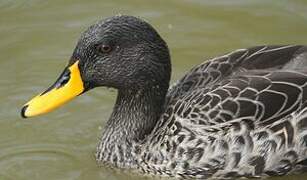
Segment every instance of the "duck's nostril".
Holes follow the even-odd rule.
[[[27,115],[26,117],[25,113],[28,107],[28,105],[27,105],[23,106],[23,107],[21,111],[21,114],[22,118],[27,118]]]
[[[63,86],[68,83],[68,82],[70,79],[70,74],[71,74],[69,70],[67,69],[66,69],[63,74],[62,74],[58,80],[58,81],[55,86],[57,88],[59,88]]]
[[[61,79],[60,84],[59,88],[60,87],[64,86],[69,80],[70,78],[70,76],[65,76]]]
[[[70,77],[70,72],[66,67],[65,69],[60,76],[53,85],[48,88],[47,90],[40,94],[40,96],[41,96],[47,93],[52,90],[52,89],[57,88],[57,89],[63,86],[69,81]]]

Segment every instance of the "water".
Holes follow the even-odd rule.
[[[20,117],[20,108],[29,98],[47,88],[56,78],[62,70],[71,54],[80,33],[89,25],[102,18],[118,14],[126,14],[139,16],[147,20],[157,29],[167,42],[171,50],[173,66],[173,81],[179,78],[190,68],[208,58],[223,54],[233,49],[263,44],[307,44],[307,0],[242,0],[232,1],[190,0],[150,1],[132,0],[126,1],[122,0],[115,2],[111,0],[106,1],[56,0],[0,0],[0,100],[0,180],[10,180],[29,179],[33,180],[48,179],[141,179],[145,177],[118,172],[104,167],[97,167],[94,158],[95,147],[101,130],[112,109],[116,93],[103,88],[98,88],[80,97],[56,111],[44,116],[25,120]],[[292,179],[306,179],[307,175],[276,178],[281,180]]]

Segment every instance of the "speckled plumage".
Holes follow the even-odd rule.
[[[207,61],[191,70],[168,91],[168,101],[165,106],[166,111],[162,116],[155,128],[144,144],[145,149],[141,158],[146,167],[143,171],[180,177],[194,177],[199,178],[218,177],[222,178],[233,177],[255,177],[275,175],[283,175],[293,172],[302,172],[306,170],[307,147],[307,109],[306,104],[307,66],[307,48],[302,46],[261,46],[248,49],[241,49],[220,57]]]
[[[116,88],[118,92],[117,100],[110,118],[107,123],[97,147],[96,157],[98,162],[109,164],[116,167],[128,169],[133,169],[150,174],[189,178],[208,178],[255,177],[287,174],[306,171],[307,161],[307,109],[306,105],[307,95],[307,46],[261,46],[237,50],[226,55],[209,60],[195,67],[169,89],[169,84],[171,69],[169,52],[166,44],[154,29],[147,23],[137,18],[129,16],[116,16],[100,22],[90,27],[80,39],[71,59],[71,64],[76,60],[80,60],[81,75],[87,90],[99,86],[106,86]],[[100,44],[107,44],[114,48],[111,53],[101,53],[96,51]]]

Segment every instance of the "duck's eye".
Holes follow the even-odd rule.
[[[98,50],[102,53],[108,53],[112,50],[111,46],[107,45],[100,45],[99,47],[98,45]]]

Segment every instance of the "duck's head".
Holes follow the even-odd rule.
[[[30,117],[46,113],[53,110],[77,96],[95,87],[102,86],[112,87],[121,90],[143,90],[150,89],[157,86],[168,87],[171,69],[169,52],[166,44],[152,26],[140,19],[129,16],[115,16],[99,22],[91,26],[82,34],[64,71],[52,86],[42,93],[35,97],[23,106],[21,113],[22,117]]]

